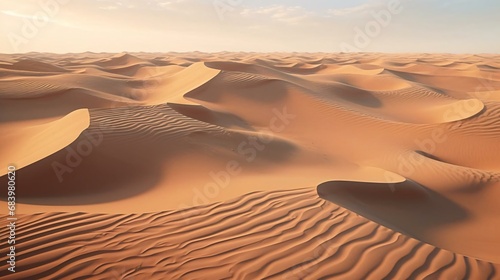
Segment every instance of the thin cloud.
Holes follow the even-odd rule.
[[[31,15],[24,14],[9,10],[5,10],[0,12],[6,15],[19,18],[23,18],[33,20],[35,19],[35,17]],[[49,18],[48,20],[50,20]]]
[[[15,11],[9,10],[3,10],[5,11],[1,11],[1,13],[11,17],[20,18],[26,19],[33,22],[44,22],[56,24],[66,27],[74,28],[78,28],[79,27],[75,25],[66,21],[64,21],[59,19],[55,19],[49,16],[43,17],[43,18],[33,14],[33,15],[21,13]]]
[[[300,6],[292,6],[276,5],[264,7],[250,9],[248,8],[244,9],[239,15],[249,18],[256,17],[262,17],[270,19],[276,21],[294,25],[295,24],[299,24],[308,19],[312,19],[314,17],[315,13],[308,10]]]
[[[357,6],[345,8],[337,9],[329,9],[327,13],[334,16],[342,16],[359,15],[363,15],[367,13],[371,10],[372,10],[378,6],[380,6],[379,4],[375,4],[371,3],[373,4],[362,4]]]

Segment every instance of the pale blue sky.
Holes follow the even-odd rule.
[[[0,0],[0,53],[7,53],[35,51],[64,53],[89,51],[100,52],[142,51],[151,52],[186,51],[246,51],[269,52],[273,51],[322,52],[355,51],[374,52],[440,52],[463,53],[498,53],[500,49],[500,0],[325,0],[174,0],[21,0],[17,1]],[[373,18],[375,14],[391,17],[390,21]],[[39,3],[50,3],[53,5],[43,5]]]

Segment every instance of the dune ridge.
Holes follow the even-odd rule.
[[[66,147],[78,138],[81,133],[90,126],[90,117],[87,109],[80,109],[69,114],[58,120],[46,124],[33,126],[1,136],[0,141],[7,143],[12,143],[16,146],[2,147],[1,151],[3,155],[0,164],[6,166],[13,164],[17,169],[21,169],[58,151]],[[5,170],[0,171],[0,175],[5,175],[9,171]],[[15,161],[9,160],[15,158]]]

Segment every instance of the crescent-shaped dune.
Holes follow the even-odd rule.
[[[82,132],[87,129],[90,123],[90,117],[87,109],[80,109],[69,114],[61,119],[44,124],[28,127],[0,136],[0,142],[5,143],[9,143],[9,146],[1,146],[0,151],[3,155],[0,161],[1,166],[15,165],[16,169],[21,169],[42,159],[64,148],[77,139]],[[6,175],[7,169],[0,171],[0,175]],[[9,159],[16,159],[14,162]]]
[[[464,248],[458,243],[451,249],[432,238],[432,230],[438,227],[442,227],[469,218],[469,214],[464,208],[443,196],[412,181],[407,180],[402,182],[375,183],[354,181],[332,181],[323,183],[318,186],[318,194],[329,201],[358,213],[378,223],[428,243],[456,252],[461,252],[481,259],[490,258],[495,255],[493,251],[478,246],[472,251]]]

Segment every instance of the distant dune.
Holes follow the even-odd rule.
[[[0,266],[0,276],[10,279],[73,279],[93,274],[100,279],[266,279],[500,279],[500,119],[500,55],[397,54],[181,53],[100,54],[88,53],[61,55],[34,53],[26,55],[0,55],[0,163],[5,167],[12,163],[17,166],[18,240],[18,278],[9,278],[5,261]],[[1,168],[0,184],[7,186],[7,168]],[[0,234],[7,236],[7,229],[3,227]],[[7,208],[5,198],[0,207]]]

